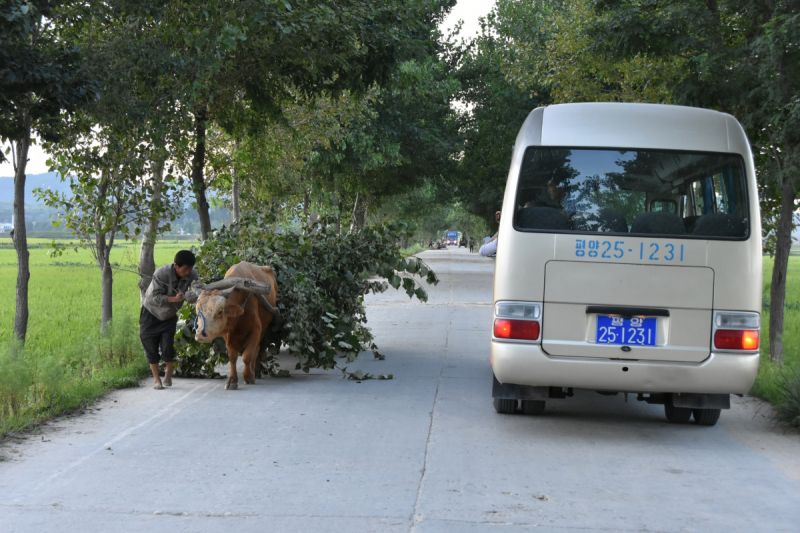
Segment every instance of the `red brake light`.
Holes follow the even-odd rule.
[[[499,338],[525,340],[538,340],[540,333],[540,324],[538,321],[522,320],[499,319],[494,320],[494,337]]]
[[[756,350],[759,346],[759,331],[755,330],[728,330],[720,329],[715,332],[714,339],[714,344],[717,349],[744,350]]]

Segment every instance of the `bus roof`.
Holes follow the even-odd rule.
[[[532,111],[526,119],[517,138],[515,147],[538,146],[632,148],[719,152],[730,152],[749,155],[749,146],[744,131],[735,118],[730,115],[707,109],[657,104],[609,103],[572,103],[541,107]]]

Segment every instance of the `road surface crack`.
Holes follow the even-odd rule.
[[[438,396],[449,349],[450,334],[453,321],[453,296],[452,283],[450,283],[450,297],[451,303],[449,311],[449,315],[444,356],[441,362],[440,372],[437,380],[437,384],[430,416],[430,421],[424,455],[423,466],[413,511],[409,533],[413,533],[416,529],[417,524],[424,518],[419,511],[421,496],[426,481],[428,454],[432,436],[432,431],[435,419]],[[452,278],[452,276],[447,277]]]

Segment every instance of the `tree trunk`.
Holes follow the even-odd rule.
[[[359,201],[360,193],[357,192],[354,202],[354,206],[351,218],[350,232],[352,233],[355,229],[356,223],[356,218],[359,207]]]
[[[145,226],[143,238],[140,253],[139,266],[138,270],[140,277],[138,284],[140,295],[140,300],[143,304],[146,291],[149,286],[156,267],[154,259],[154,247],[157,239],[157,235],[160,219],[159,211],[161,200],[161,188],[163,181],[164,159],[155,160],[151,185],[152,189],[152,194],[150,208],[150,215]]]
[[[354,206],[353,219],[353,226],[356,231],[363,229],[365,222],[366,213],[367,205],[367,199],[366,195],[358,195],[356,205]]]
[[[320,218],[320,214],[314,211],[309,199],[308,208],[308,225],[312,227],[316,225]],[[306,192],[306,196],[308,197],[310,193]],[[313,231],[316,232],[316,230]]]
[[[791,243],[792,218],[794,214],[796,194],[790,180],[785,177],[782,189],[781,208],[776,234],[776,246],[770,294],[770,308],[769,341],[770,357],[773,362],[783,363],[783,347],[784,313],[789,255]]]
[[[27,163],[32,121],[27,107],[22,112],[23,134],[17,141],[15,150],[16,162],[14,181],[14,203],[13,242],[16,250],[17,260],[16,309],[13,334],[16,340],[24,345],[26,338],[29,314],[28,297],[28,289],[30,273],[24,203],[25,197],[26,167]]]
[[[104,259],[102,269],[101,313],[101,332],[105,333],[108,323],[113,319],[113,274],[110,262],[110,247],[105,247],[104,254]],[[104,235],[101,239],[105,240]]]
[[[202,236],[203,240],[207,240],[211,232],[211,225],[209,211],[209,205],[206,196],[206,185],[204,179],[204,169],[206,149],[206,133],[207,109],[205,105],[199,109],[195,115],[195,132],[196,144],[192,164],[192,187],[195,195]]]
[[[96,212],[94,216],[95,258],[98,266],[101,270],[101,332],[105,332],[107,323],[111,320],[113,315],[112,274],[110,262],[110,250],[113,245],[114,231],[110,232],[110,240],[106,240],[106,235],[107,228],[103,227],[101,214]],[[102,171],[97,193],[98,198],[108,201],[108,192],[111,185],[110,171],[106,169]]]
[[[236,155],[238,152],[240,145],[240,141],[237,137],[235,148],[232,173],[233,180],[232,191],[232,222],[237,224],[240,220],[240,194],[239,179],[237,174]]]
[[[336,234],[340,234],[341,224],[341,199],[339,194],[335,191],[333,191],[332,205],[335,209],[336,215],[336,222],[333,223],[333,228]]]

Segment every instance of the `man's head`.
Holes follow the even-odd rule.
[[[191,272],[196,262],[196,258],[192,252],[188,250],[182,250],[177,252],[174,259],[174,267],[177,275],[181,278],[188,276]]]
[[[547,190],[550,194],[550,199],[559,201],[563,200],[567,193],[567,188],[558,184],[555,180],[551,180],[547,182]]]

